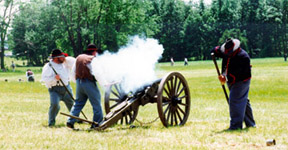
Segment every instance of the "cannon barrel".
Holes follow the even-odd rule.
[[[156,99],[154,98],[157,93],[158,85],[161,81],[161,79],[159,79],[150,84],[148,84],[139,89],[131,95],[129,96],[126,95],[121,97],[123,101],[118,104],[117,105],[112,111],[108,112],[104,119],[99,125],[99,129],[103,130],[112,125],[122,118],[126,125],[127,124],[131,124],[132,122],[130,123],[128,122],[135,119],[131,113],[134,109],[138,111],[139,104],[140,105],[144,106],[145,104],[150,103],[156,102]]]

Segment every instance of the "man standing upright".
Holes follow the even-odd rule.
[[[84,52],[76,58],[76,63],[74,67],[75,72],[76,84],[76,99],[71,111],[70,114],[78,117],[81,111],[85,105],[87,101],[88,98],[93,108],[93,121],[96,122],[100,123],[103,119],[103,115],[101,105],[101,97],[100,92],[97,86],[95,77],[92,74],[91,62],[94,57],[96,56],[97,50],[96,46],[93,44],[89,44]],[[76,120],[76,119],[69,117],[67,123],[67,127],[72,128],[74,128],[74,124]],[[92,124],[91,128],[93,128],[98,127],[94,124]]]
[[[11,68],[12,66],[12,71],[15,72],[15,68],[16,66],[12,60]]]
[[[227,39],[225,43],[221,46],[217,46],[211,50],[211,53],[214,53],[216,57],[220,57],[224,59],[222,59],[222,74],[218,77],[222,85],[224,85],[226,81],[230,91],[229,98],[230,123],[230,126],[228,130],[242,129],[242,125],[244,120],[246,127],[256,127],[252,111],[252,108],[249,101],[248,96],[250,84],[251,75],[251,71],[250,58],[246,51],[240,47],[240,41],[237,39]]]
[[[184,66],[187,66],[188,64],[188,60],[185,56],[184,61]]]
[[[60,109],[60,105],[59,104],[60,100],[64,101],[65,104],[69,111],[70,111],[73,105],[73,99],[66,90],[64,86],[66,86],[70,93],[72,94],[72,90],[69,84],[70,79],[69,76],[69,68],[68,68],[63,64],[65,60],[65,55],[62,51],[58,49],[54,49],[51,54],[52,59],[46,64],[44,66],[42,70],[42,81],[44,81],[46,86],[48,89],[50,96],[50,101],[48,125],[49,127],[54,126],[56,121],[56,117]],[[62,80],[65,85],[61,85],[60,79]],[[56,75],[54,71],[53,72],[53,67],[57,73]]]
[[[174,66],[174,61],[173,57],[170,58],[171,66]]]

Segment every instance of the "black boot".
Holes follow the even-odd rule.
[[[70,123],[67,122],[66,125],[68,128],[74,129],[74,124]]]
[[[100,126],[97,124],[95,124],[93,123],[90,128],[90,129],[94,129]]]

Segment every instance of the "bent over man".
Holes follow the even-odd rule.
[[[85,105],[87,101],[88,98],[93,108],[93,121],[96,122],[100,123],[103,119],[103,115],[101,105],[101,97],[100,92],[96,83],[96,79],[95,78],[92,74],[91,62],[94,57],[96,56],[97,50],[96,46],[93,44],[89,44],[84,52],[76,58],[75,70],[76,84],[76,99],[71,111],[70,114],[78,117],[81,111]],[[76,119],[69,117],[67,123],[67,127],[72,128],[74,128],[74,124],[76,120]],[[92,124],[91,128],[95,128],[97,126],[94,124]]]
[[[44,65],[42,72],[42,81],[44,81],[46,86],[48,89],[50,97],[50,102],[48,124],[49,127],[54,126],[56,121],[56,117],[60,109],[60,105],[59,104],[60,100],[64,101],[65,104],[69,111],[70,111],[73,105],[73,100],[72,98],[66,90],[64,86],[66,86],[70,93],[72,94],[72,90],[69,84],[70,79],[69,76],[69,68],[65,65],[63,64],[65,60],[65,53],[58,49],[54,49],[52,52],[52,58],[48,63]],[[61,85],[60,79],[62,80],[65,85]],[[53,67],[57,73],[57,76],[55,73],[52,68]]]
[[[225,43],[221,46],[217,46],[210,51],[216,55],[214,56],[223,58],[222,61],[222,75],[219,76],[219,79],[223,86],[227,82],[228,87],[230,91],[229,98],[230,125],[229,130],[243,129],[241,128],[244,120],[246,127],[256,127],[251,106],[248,97],[249,90],[251,77],[251,73],[250,58],[247,52],[240,47],[240,41],[237,39],[227,39]]]

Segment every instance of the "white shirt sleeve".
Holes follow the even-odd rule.
[[[52,86],[56,86],[60,84],[60,86],[63,86],[61,82],[60,82],[55,78],[56,74],[53,70],[51,66],[48,65],[51,64],[56,71],[60,76],[60,78],[65,86],[67,86],[69,83],[70,78],[69,75],[69,69],[64,66],[66,65],[62,64],[58,64],[51,61],[50,62],[44,65],[42,72],[42,77],[41,81],[45,82],[46,86],[46,87],[51,88]]]
[[[55,80],[55,74],[52,69],[49,65],[49,63],[48,63],[46,64],[45,64],[42,70],[42,74],[41,78],[42,77],[41,81],[44,82],[45,82],[46,87],[49,88],[51,87]]]
[[[75,75],[75,66],[76,60],[75,58],[71,56],[67,56],[66,58],[65,56],[65,60],[63,64],[69,71],[69,77],[71,81],[76,82]]]
[[[72,67],[70,75],[71,81],[76,82],[76,63],[74,63],[73,67]]]
[[[65,67],[69,69],[69,71],[71,71],[73,66],[74,66],[74,65],[76,61],[76,59],[74,57],[68,56],[64,58],[66,59],[65,60],[63,64]]]

